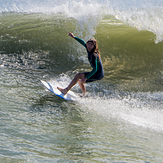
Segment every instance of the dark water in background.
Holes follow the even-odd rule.
[[[162,2],[153,0],[143,1],[100,1],[96,0],[94,3],[90,1],[48,1],[44,2],[28,0],[29,1],[0,1],[0,104],[0,115],[1,119],[0,124],[0,137],[1,141],[0,158],[0,162],[146,162],[162,162],[163,144],[162,140],[163,134],[163,75],[163,63],[162,59],[163,51],[163,17]],[[90,38],[95,37],[98,41],[100,51],[105,73],[105,78],[100,81],[86,85],[88,93],[88,97],[76,102],[68,102],[58,98],[46,91],[40,82],[40,79],[53,82],[58,82],[65,87],[68,84],[76,73],[90,69],[85,49],[73,39],[67,36],[69,30],[86,41]],[[80,92],[79,86],[77,85],[72,89],[76,92]]]

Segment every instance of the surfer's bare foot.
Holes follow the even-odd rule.
[[[68,90],[67,88],[64,89],[57,87],[58,90],[65,95],[67,94]]]
[[[77,94],[82,98],[83,97],[87,97],[86,93],[82,94]]]
[[[85,96],[82,94],[78,94],[81,98]]]

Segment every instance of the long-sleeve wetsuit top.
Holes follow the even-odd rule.
[[[98,53],[96,51],[94,54],[90,52],[88,52],[88,49],[87,51],[88,55],[88,59],[92,68],[93,68],[91,72],[87,73],[86,74],[87,81],[85,82],[90,82],[95,80],[99,80],[103,78],[104,76],[104,72],[102,63],[100,58],[99,57]],[[74,38],[87,49],[88,48],[86,46],[86,42],[81,39],[77,37]]]

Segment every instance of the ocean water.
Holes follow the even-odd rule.
[[[72,163],[93,162],[99,163],[104,162],[130,163],[131,162],[157,162],[161,163],[163,159],[163,1],[159,0],[97,0],[93,1],[85,0],[49,0],[45,1],[29,0],[0,0],[0,162],[35,162],[68,162]],[[96,38],[98,42],[105,73],[105,77],[100,81],[92,83],[86,84],[87,94],[88,96],[77,101],[66,101],[57,97],[45,89],[39,79],[57,83],[64,87],[68,85],[76,73],[90,70],[91,68],[88,62],[86,50],[77,42],[68,36],[68,32],[72,32],[77,36],[87,41],[90,38]],[[78,84],[71,89],[77,93],[81,93]]]

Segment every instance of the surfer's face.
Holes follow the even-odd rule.
[[[93,43],[94,42],[87,42],[86,45],[88,52],[91,52],[94,48],[95,47]]]

